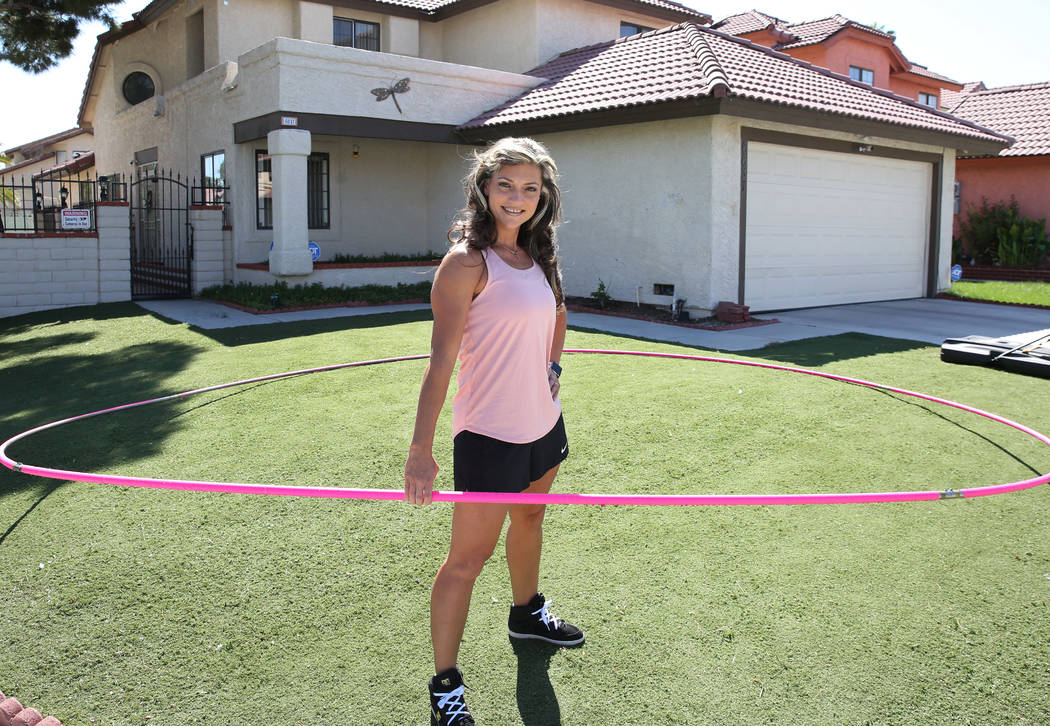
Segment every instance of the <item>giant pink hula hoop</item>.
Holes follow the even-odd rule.
[[[74,481],[163,489],[227,493],[350,499],[404,500],[403,490],[285,486],[146,478],[61,470],[16,462],[6,455],[8,446],[38,432],[87,418],[127,409],[242,385],[337,369],[429,358],[424,354],[338,364],[259,377],[197,389],[106,409],[61,420],[28,430],[0,444],[0,462],[9,469],[29,475]],[[543,494],[433,491],[433,501],[469,502],[613,505],[763,505],[901,502],[988,496],[1036,487],[1050,481],[1048,473],[1039,477],[1011,483],[955,490],[863,493],[725,495],[634,495],[553,493]],[[641,356],[733,364],[811,375],[897,393],[960,409],[1012,427],[1050,446],[1050,438],[1028,427],[992,413],[937,397],[858,379],[805,369],[758,362],[695,355],[631,351],[571,349],[565,353]]]

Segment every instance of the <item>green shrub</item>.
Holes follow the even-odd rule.
[[[357,255],[335,254],[330,262],[340,264],[380,263],[395,262],[427,262],[441,260],[445,254],[428,250],[427,252],[409,254],[385,253],[378,255]]]
[[[1011,266],[1035,266],[1040,264],[1050,249],[1050,241],[1047,237],[1045,219],[1030,220],[1021,216],[1018,203],[1013,197],[1009,203],[1001,201],[990,205],[987,198],[982,198],[980,206],[970,205],[966,220],[961,223],[960,245],[968,250],[971,258],[979,264],[999,264]],[[956,251],[953,243],[953,258]]]
[[[429,302],[431,282],[428,280],[413,284],[381,285],[368,285],[353,287],[326,287],[318,283],[290,287],[284,282],[269,285],[244,283],[210,287],[200,292],[199,297],[232,302],[256,309],[269,310],[285,307],[304,307],[336,303],[359,302],[375,304],[420,299]]]
[[[1045,219],[1031,220],[1021,218],[1007,228],[1002,227],[997,230],[998,245],[997,258],[1001,265],[1031,267],[1039,265],[1050,250],[1050,240],[1046,232]]]

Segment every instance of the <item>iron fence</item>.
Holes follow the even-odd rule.
[[[230,202],[230,186],[210,185],[206,184],[191,187],[191,204],[195,206],[203,205],[214,206],[221,206],[223,214],[223,227],[227,229],[231,227]]]
[[[66,232],[93,232],[97,230],[96,207],[98,202],[126,200],[126,183],[120,175],[99,176],[83,172],[70,173],[57,171],[41,173],[30,178],[0,178],[0,231],[33,233]]]

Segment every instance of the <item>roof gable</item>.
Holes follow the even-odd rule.
[[[549,80],[459,127],[465,130],[680,101],[716,98],[741,99],[948,134],[1001,144],[1009,143],[1009,138],[883,90],[874,88],[768,48],[690,22],[684,24],[571,51],[529,72]]]

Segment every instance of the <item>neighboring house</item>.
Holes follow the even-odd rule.
[[[325,260],[335,253],[417,252],[443,248],[448,224],[462,200],[460,181],[473,144],[508,134],[532,134],[549,145],[562,170],[567,222],[560,231],[568,295],[589,295],[601,278],[616,298],[661,303],[684,297],[691,309],[710,310],[722,299],[742,302],[757,310],[931,295],[948,286],[952,181],[956,153],[995,154],[1011,141],[1000,134],[706,26],[709,16],[664,0],[411,0],[396,4],[363,0],[246,2],[155,0],[120,29],[99,37],[78,121],[96,130],[98,167],[105,175],[133,169],[132,184],[148,184],[157,166],[220,181],[231,207],[225,276],[248,279],[238,264],[269,259],[270,279],[315,280],[305,241],[318,242]]]
[[[94,165],[94,139],[90,130],[78,127],[5,150],[3,154],[11,159],[11,164],[0,168],[0,185],[7,190],[0,203],[0,222],[5,230],[33,230],[33,214],[32,209],[36,209],[38,226],[55,229],[57,209],[74,207],[93,200],[93,189],[88,181]],[[9,201],[13,198],[18,201],[14,205]]]
[[[962,84],[909,61],[897,47],[895,35],[838,15],[815,21],[792,23],[754,10],[725,18],[711,27],[788,54],[794,57],[848,76],[854,79],[937,108],[944,108],[941,96],[962,90]]]
[[[961,156],[956,161],[956,177],[958,185],[958,212],[955,222],[956,234],[961,220],[971,206],[979,206],[983,197],[992,203],[1016,198],[1022,216],[1035,219],[1050,219],[1050,82],[987,89],[983,83],[969,84],[963,92],[950,99],[952,103],[948,110],[955,115],[1016,138],[1013,145],[995,154]]]
[[[93,151],[94,143],[92,131],[79,127],[4,150],[3,154],[11,159],[11,164],[6,167],[0,167],[0,177],[8,183],[23,177],[28,180],[41,172],[74,160]]]

